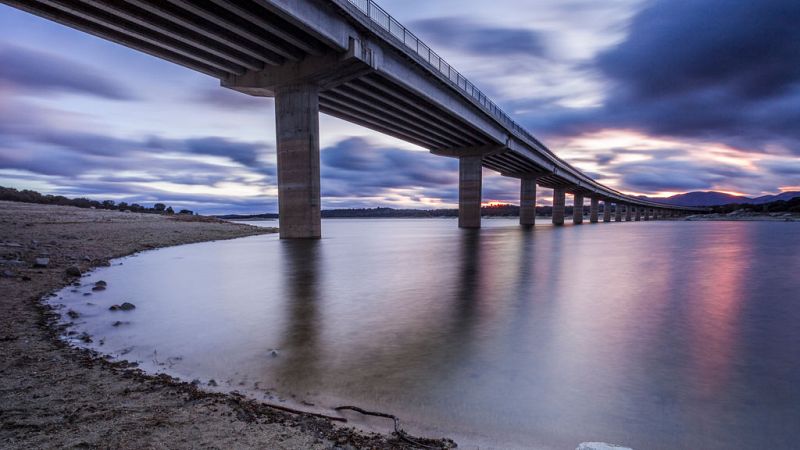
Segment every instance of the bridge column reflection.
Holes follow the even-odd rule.
[[[281,249],[286,263],[283,268],[285,287],[284,291],[288,294],[286,303],[287,311],[286,329],[279,348],[281,365],[278,371],[279,382],[288,386],[301,386],[305,384],[315,384],[314,380],[319,374],[318,364],[320,343],[319,336],[321,329],[319,313],[319,254],[320,240],[300,240],[282,241]]]

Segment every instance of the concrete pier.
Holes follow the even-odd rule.
[[[537,191],[536,179],[532,177],[524,177],[521,179],[520,198],[520,224],[524,226],[533,226],[535,222],[536,189]]]
[[[582,224],[583,220],[583,212],[584,198],[582,194],[574,194],[573,215],[573,224]]]
[[[279,229],[280,238],[321,238],[321,223],[319,125],[319,88],[313,84],[297,84],[279,87],[275,93],[277,161],[279,218],[280,222]]]
[[[622,204],[620,203],[616,203],[615,213],[615,217],[614,218],[615,222],[621,222],[622,220]]]
[[[632,206],[630,205],[626,205],[625,210],[625,221],[630,222],[632,219]]]
[[[553,188],[552,215],[552,223],[555,225],[564,225],[565,205],[565,192],[564,188]]]
[[[482,174],[482,156],[460,156],[459,161],[459,228],[480,228],[481,224],[481,208]]]
[[[635,207],[634,209],[634,213],[635,217],[634,220],[636,221],[640,221],[641,219],[641,212],[642,208],[640,207]]]
[[[607,223],[611,221],[611,204],[607,199],[604,203],[603,222]]]
[[[590,216],[590,223],[596,223],[598,222],[599,210],[599,199],[595,197],[593,197],[592,199],[591,197]]]

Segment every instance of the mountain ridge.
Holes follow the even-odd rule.
[[[782,200],[787,201],[795,197],[800,197],[800,191],[792,191],[784,192],[779,194],[754,197],[739,196],[716,191],[693,191],[664,198],[656,197],[639,196],[639,198],[675,206],[718,206],[730,204],[762,204]]]

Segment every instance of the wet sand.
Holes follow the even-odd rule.
[[[0,201],[0,383],[0,439],[3,448],[57,448],[70,447],[113,448],[251,448],[291,449],[370,448],[414,448],[393,436],[363,433],[319,417],[282,411],[237,395],[209,393],[166,376],[147,375],[125,363],[111,362],[96,354],[66,345],[59,337],[56,313],[42,304],[40,299],[78,279],[67,274],[67,269],[74,266],[84,273],[95,266],[107,265],[110,259],[154,248],[204,241],[235,238],[272,232],[276,230],[189,216],[164,216]],[[448,441],[424,441],[435,448],[451,445]],[[46,267],[34,267],[37,258],[48,258]]]

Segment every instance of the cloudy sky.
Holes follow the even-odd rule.
[[[800,188],[800,2],[793,0],[495,0],[491,2],[456,0],[383,0],[381,4],[563,158],[604,183],[628,193],[662,196],[694,190],[715,190],[755,196]],[[220,88],[215,79],[4,6],[0,5],[0,185],[65,195],[144,203],[163,202],[207,213],[276,211],[274,103]],[[322,114],[320,119],[323,207],[387,206],[421,208],[454,206],[457,198],[457,161],[431,155],[420,148]],[[484,200],[517,202],[518,182],[484,171]],[[540,188],[541,204],[548,204],[548,191]]]

